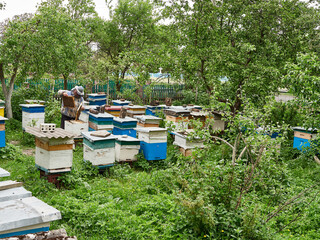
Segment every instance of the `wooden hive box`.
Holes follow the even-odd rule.
[[[114,116],[108,113],[102,113],[94,114],[89,112],[89,130],[97,131],[100,130],[105,130],[112,131],[113,127],[113,120]]]
[[[115,153],[116,161],[120,162],[135,161],[137,160],[137,156],[135,156],[139,153],[140,145],[140,140],[136,138],[125,135],[122,135],[117,137],[115,145]]]
[[[27,127],[25,131],[35,136],[36,151],[35,158],[35,162],[37,167],[42,170],[48,173],[56,173],[69,172],[71,171],[73,156],[73,147],[74,141],[73,139],[74,135],[66,130],[60,128],[56,128],[54,132],[41,132],[40,129],[36,128]]]
[[[108,113],[116,117],[119,117],[120,115],[121,106],[109,106],[111,107],[107,107],[105,108],[107,113]]]
[[[81,120],[68,120],[70,121],[65,121],[65,130],[70,132],[74,134],[75,138],[82,138],[81,132],[87,132],[88,130],[89,125],[88,122],[85,122]]]
[[[141,142],[140,143],[140,151],[143,152],[144,156],[147,160],[162,160],[166,158],[167,148],[167,129],[163,128],[159,128],[153,127],[151,128],[137,128],[138,138]]]
[[[34,233],[42,231],[49,231],[50,222],[61,219],[61,213],[56,209],[52,207],[38,199],[34,197],[25,197],[27,198],[22,198],[0,202],[0,238],[5,238],[14,236],[23,235],[30,233]]]
[[[45,122],[45,108],[46,106],[39,104],[20,104],[20,105],[22,108],[22,128],[24,129],[27,127],[33,126],[36,127],[40,127],[40,124]]]
[[[106,94],[88,94],[88,98],[87,100],[89,101],[89,105],[96,105],[101,106],[106,104]]]
[[[4,106],[0,106],[0,116],[4,117],[4,113],[5,107]]]
[[[165,105],[159,105],[155,106],[147,105],[146,108],[146,115],[157,116],[157,113],[162,112],[164,111],[162,110],[169,108]]]
[[[160,123],[160,122],[162,119],[158,117],[150,115],[140,115],[135,117],[138,121],[138,127],[159,127]]]
[[[130,113],[134,115],[145,115],[146,107],[144,106],[134,105],[132,106],[128,105],[127,107],[126,105],[127,113]]]
[[[174,134],[175,138],[174,144],[185,149],[203,148],[204,146],[204,140],[199,138],[191,138],[190,135],[186,134],[184,133],[186,132],[177,132]]]
[[[135,128],[137,127],[137,120],[134,118],[129,117],[121,118],[116,117],[116,118],[113,119],[114,128],[113,129],[113,134],[116,135],[127,135],[132,137],[136,137],[136,132]]]
[[[1,116],[0,117],[0,147],[4,147],[6,146],[5,137],[5,121],[8,120],[8,119]]]
[[[116,106],[126,106],[132,103],[130,102],[132,101],[123,100],[125,101],[119,100],[112,100],[113,105]]]
[[[317,135],[317,130],[315,129],[310,129],[312,128],[307,129],[300,127],[293,127],[294,135],[293,148],[296,148],[301,151],[305,148],[311,147],[311,143],[312,139],[315,139]]]
[[[116,136],[112,135],[112,134],[106,137],[102,137],[92,136],[91,133],[93,132],[82,132],[83,138],[83,155],[84,161],[88,161],[92,163],[93,166],[98,166],[99,168],[103,168],[106,166],[112,166],[115,162],[115,142]]]

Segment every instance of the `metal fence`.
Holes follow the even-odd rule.
[[[159,84],[150,86],[146,85],[139,89],[137,89],[133,81],[127,80],[123,83],[119,93],[116,90],[116,85],[114,81],[110,80],[109,83],[109,92],[110,98],[115,99],[119,98],[119,96],[127,90],[129,90],[139,95],[144,99],[148,98],[160,100],[165,100],[165,98],[179,99],[183,98],[182,90],[184,89],[184,85],[178,84],[174,84],[170,85],[166,84]],[[41,88],[47,91],[52,91],[56,92],[59,90],[64,88],[64,80],[62,79],[51,80],[47,79],[43,79],[36,81],[32,79],[28,79],[23,83],[19,83],[15,84],[14,88],[16,89],[24,85],[33,88]],[[108,92],[108,84],[103,85],[85,86],[84,87],[88,93]],[[68,80],[67,89],[71,90],[74,86],[82,84],[79,80]]]

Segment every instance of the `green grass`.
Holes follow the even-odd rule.
[[[193,174],[199,174],[188,170],[187,162],[193,162],[178,155],[175,147],[169,142],[168,158],[164,161],[148,162],[140,156],[138,162],[132,169],[127,165],[116,165],[102,174],[83,161],[82,148],[78,146],[74,151],[73,169],[71,173],[64,174],[61,178],[63,186],[60,190],[40,176],[39,172],[34,165],[34,157],[24,155],[21,149],[34,147],[34,138],[23,134],[21,130],[17,130],[17,122],[10,120],[7,129],[7,140],[12,141],[20,141],[20,146],[15,146],[9,143],[6,148],[0,149],[0,166],[11,173],[10,177],[5,178],[24,182],[24,187],[35,196],[61,211],[62,219],[52,223],[51,229],[65,228],[70,236],[74,235],[81,239],[232,239],[226,228],[222,231],[219,227],[226,218],[216,223],[218,231],[217,235],[206,232],[196,232],[189,213],[183,205],[179,197],[181,192],[178,179],[187,179]],[[283,177],[278,180],[264,190],[255,189],[243,199],[249,204],[240,211],[251,211],[250,206],[261,209],[260,214],[275,209],[277,205],[269,205],[270,200],[274,198],[272,191],[278,187],[279,195],[278,204],[282,203],[320,180],[319,168],[310,157],[298,154],[294,155],[290,143],[283,147],[287,150],[279,163],[283,172]],[[296,205],[287,209],[267,225],[262,222],[258,223],[270,232],[270,237],[266,235],[265,239],[319,239],[320,233],[318,229],[320,212],[318,208],[320,197],[316,196],[314,201],[308,205],[303,199]],[[219,145],[204,154],[203,168],[219,170],[220,164],[216,161],[223,158],[229,153],[224,153]],[[303,213],[300,218],[283,231],[277,233],[278,227],[289,223],[301,210]],[[198,186],[195,178],[193,182],[189,181],[190,186]],[[234,239],[244,239],[239,229],[239,236]],[[320,186],[316,186],[313,193],[317,191]],[[314,195],[310,194],[307,199],[308,201]],[[201,189],[192,189],[201,193]],[[218,211],[217,206],[211,206]],[[201,184],[207,183],[201,180]],[[220,189],[215,189],[216,193]]]

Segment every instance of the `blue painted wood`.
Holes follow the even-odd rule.
[[[49,172],[51,171],[47,169],[36,164],[35,163],[35,167],[40,170],[44,171],[45,173],[49,175],[49,174],[53,174]],[[59,172],[54,172],[54,174],[64,173],[68,172],[72,172],[70,171],[60,171],[62,172],[57,171]]]
[[[5,131],[0,131],[0,147],[5,147],[6,143],[5,145]]]
[[[97,121],[113,121],[114,116],[110,114],[107,113],[94,115],[94,114],[89,113],[89,120],[93,119]]]
[[[114,148],[115,146],[115,139],[110,139],[98,141],[92,142],[85,138],[83,140],[83,144],[87,144],[86,145],[93,149],[97,149]]]
[[[113,123],[112,119],[106,119],[108,120],[102,119],[95,119],[90,116],[89,119],[89,121],[95,124],[100,125],[113,125]]]
[[[155,111],[154,110],[146,109],[146,115],[156,116]]]
[[[97,131],[93,129],[89,127],[89,131]]]
[[[140,144],[140,152],[143,152],[144,156],[146,160],[161,160],[166,159],[167,151],[167,143],[148,143],[141,141]]]
[[[113,125],[116,127],[122,129],[132,129],[137,127],[137,121],[133,122],[124,122],[122,123],[115,121],[114,120]]]
[[[24,235],[29,234],[41,232],[44,232],[49,231],[49,227],[41,227],[43,228],[39,228],[27,230],[20,231],[9,233],[4,234],[0,234],[0,238],[8,238],[8,237]]]
[[[113,134],[116,135],[127,135],[131,137],[134,137],[135,139],[137,132],[136,134],[136,130],[132,129],[123,129],[116,127],[114,127],[113,130]]]
[[[5,121],[4,120],[0,120],[0,124],[5,124]]]
[[[92,101],[89,101],[89,105],[96,105],[101,106],[106,104],[106,99],[102,100]]]
[[[297,137],[294,137],[293,148],[296,148],[301,151],[306,148],[309,147],[310,147],[310,140],[305,139]]]
[[[130,104],[128,103],[119,103],[113,102],[113,105],[116,106],[127,106]]]
[[[28,107],[22,107],[22,111],[24,112],[33,113],[41,113],[45,112],[45,108],[44,106],[42,107],[32,107],[26,108]]]

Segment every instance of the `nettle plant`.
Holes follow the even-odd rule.
[[[267,222],[276,217],[279,213],[267,217],[268,210],[262,202],[262,198],[270,200],[269,207],[278,207],[277,199],[281,198],[281,183],[286,179],[286,163],[279,160],[281,143],[286,139],[288,126],[282,125],[281,129],[277,126],[265,123],[270,111],[259,112],[248,102],[243,109],[243,113],[235,116],[227,113],[223,117],[228,123],[228,128],[222,136],[215,133],[210,133],[209,128],[199,124],[194,133],[198,137],[206,138],[206,148],[195,153],[195,158],[183,165],[183,169],[179,169],[180,174],[177,178],[179,188],[178,195],[179,202],[188,213],[189,218],[196,232],[217,238],[221,237],[230,238],[244,237],[246,239],[264,239],[270,237],[270,232]],[[270,138],[274,132],[281,132],[278,138]],[[278,190],[277,196],[269,194]]]

